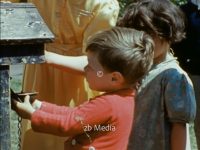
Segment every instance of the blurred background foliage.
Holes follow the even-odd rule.
[[[122,15],[126,6],[132,2],[136,0],[118,0],[119,2],[120,8],[120,12],[119,16],[123,16]],[[188,1],[186,0],[170,0],[177,5],[181,5],[186,3]]]

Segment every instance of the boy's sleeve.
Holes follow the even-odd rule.
[[[170,72],[169,73],[168,77],[170,77],[170,80],[167,79],[167,85],[165,91],[165,104],[168,117],[171,122],[180,122],[187,123],[192,121],[195,119],[196,111],[196,104],[194,92],[193,88],[192,83],[186,74],[182,74],[177,71],[178,70],[174,70]]]
[[[46,102],[42,102],[42,104],[40,108],[41,111],[53,114],[58,114],[59,115],[68,113],[73,110],[73,108],[66,106],[61,106],[54,104]]]
[[[83,129],[88,125],[92,126],[104,123],[109,120],[111,112],[112,112],[111,108],[106,99],[97,98],[97,99],[87,102],[82,105],[78,107],[73,108],[69,111],[64,111],[67,113],[55,114],[45,112],[40,109],[36,110],[32,115],[31,122],[32,127],[34,131],[52,134],[60,136],[72,136],[83,133],[84,131]],[[64,109],[66,108],[60,107],[60,109]]]

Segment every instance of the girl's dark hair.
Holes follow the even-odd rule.
[[[125,12],[123,17],[119,19],[117,25],[123,27],[134,28],[138,30],[142,30],[146,32],[152,36],[159,36],[159,37],[172,43],[180,41],[185,37],[185,18],[184,14],[179,7],[174,4],[169,0],[138,0],[140,1],[134,2],[128,6]]]
[[[142,31],[139,31],[134,29],[126,28],[115,27],[110,30],[103,31],[96,34],[90,38],[89,39],[87,43],[86,51],[92,52],[96,54],[98,59],[98,60],[103,67],[109,71],[117,71],[121,73],[125,79],[127,83],[133,84],[140,80],[144,74],[148,72],[153,62],[153,58],[154,44],[152,38],[147,34]]]

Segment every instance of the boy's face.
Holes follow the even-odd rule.
[[[86,79],[89,84],[90,88],[97,91],[110,91],[112,87],[110,84],[111,78],[112,78],[111,75],[112,73],[105,70],[99,62],[97,57],[94,52],[89,52],[87,53],[88,61],[88,65],[84,68]]]

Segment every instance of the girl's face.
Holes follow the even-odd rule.
[[[88,59],[88,65],[86,65],[84,69],[87,82],[88,82],[91,89],[98,91],[108,91],[112,90],[112,87],[110,83],[112,77],[111,76],[112,73],[104,69],[101,64],[100,64],[96,55],[94,54],[96,53],[90,52],[88,51],[87,55]]]

